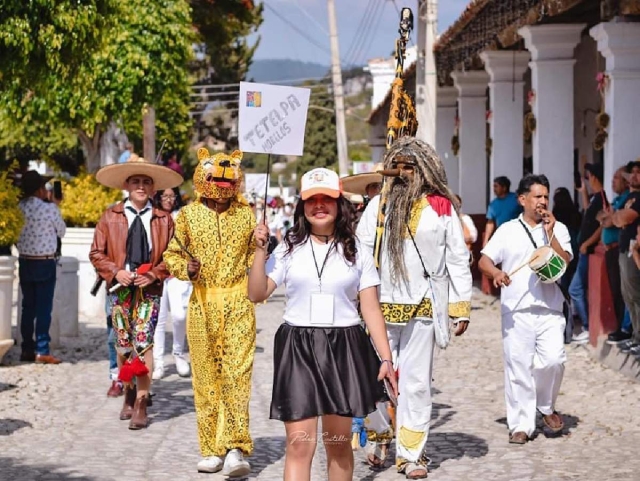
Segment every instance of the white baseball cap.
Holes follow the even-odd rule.
[[[337,173],[325,168],[316,168],[304,174],[301,180],[301,190],[300,195],[302,200],[306,200],[314,195],[323,194],[333,198],[338,198],[341,193],[341,189],[340,180]]]

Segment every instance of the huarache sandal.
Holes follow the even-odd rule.
[[[420,464],[414,463],[408,463],[405,468],[404,471],[406,478],[411,480],[416,479],[426,479],[428,476],[428,472],[427,467]]]
[[[365,447],[365,451],[368,463],[370,467],[376,469],[380,469],[384,468],[388,454],[389,448],[389,444],[380,444],[373,442],[369,441]]]
[[[552,414],[548,415],[543,415],[543,422],[547,428],[549,428],[553,433],[557,433],[562,431],[564,427],[564,423],[562,418],[555,410]]]

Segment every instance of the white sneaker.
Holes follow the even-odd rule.
[[[174,355],[175,366],[179,376],[184,377],[188,377],[190,374],[190,366],[189,362],[185,359],[183,355]]]
[[[220,457],[214,456],[204,457],[198,462],[197,467],[198,472],[215,473],[221,470],[223,466],[223,461]]]
[[[589,340],[589,332],[587,331],[582,331],[582,332],[576,335],[572,336],[572,342],[579,344],[587,343]]]
[[[251,470],[250,463],[244,460],[243,453],[238,449],[233,449],[228,452],[224,464],[222,474],[231,477],[236,477],[245,476],[249,474]]]
[[[154,363],[154,367],[152,375],[152,379],[155,380],[159,380],[163,378],[164,374],[164,368],[163,364],[158,363]]]

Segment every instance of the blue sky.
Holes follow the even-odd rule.
[[[330,65],[330,46],[328,33],[327,0],[265,0],[264,21],[259,31],[261,42],[254,59],[286,58]],[[417,16],[417,0],[335,0],[338,26],[340,56],[344,65],[363,65],[368,58],[389,56],[393,50],[398,28],[399,16],[396,8],[410,7]],[[438,29],[441,33],[456,20],[470,0],[439,0],[439,9]],[[298,28],[302,33],[297,32],[290,24]],[[415,30],[412,35],[414,44],[416,36]]]

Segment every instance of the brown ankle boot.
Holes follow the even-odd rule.
[[[120,413],[120,420],[127,420],[131,419],[134,411],[134,407],[136,399],[137,394],[137,390],[135,386],[132,388],[125,388],[124,397],[124,401],[122,409]]]
[[[133,430],[137,430],[141,429],[146,428],[148,423],[147,412],[148,397],[146,396],[136,398],[133,414],[129,424],[129,429]]]

